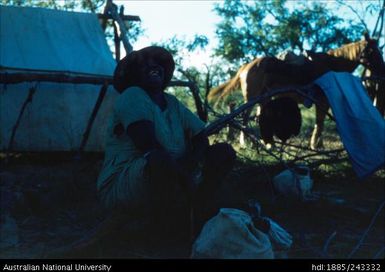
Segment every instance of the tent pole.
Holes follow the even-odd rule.
[[[90,132],[92,128],[92,126],[97,114],[103,100],[107,91],[108,85],[108,84],[106,81],[101,88],[96,102],[88,122],[87,125],[86,129],[83,135],[82,141],[78,151],[79,157],[83,151],[89,137]]]
[[[8,157],[10,151],[12,151],[14,142],[14,137],[15,139],[16,132],[19,126],[23,115],[28,103],[32,102],[33,95],[35,94],[36,90],[36,86],[29,88],[29,92],[27,97],[22,106],[19,114],[15,124],[12,129],[11,137],[10,138],[7,151],[6,153],[6,157]]]
[[[113,26],[114,32],[114,37],[115,53],[115,58],[116,62],[119,62],[120,58],[120,40],[117,27],[115,23]]]
[[[121,39],[125,49],[126,53],[127,54],[134,50],[128,39],[128,33],[125,25],[124,22],[120,16],[117,11],[117,5],[116,5],[111,1],[113,0],[107,0],[106,7],[109,16],[110,14],[114,21],[114,25],[116,23],[120,33],[120,39]]]
[[[86,84],[91,84],[100,85],[107,81],[111,84],[112,82],[112,76],[98,75],[74,75],[69,73],[61,72],[54,72],[44,73],[44,71],[37,71],[30,72],[12,73],[0,73],[0,83],[13,84],[38,81],[39,82],[54,82],[63,83]]]

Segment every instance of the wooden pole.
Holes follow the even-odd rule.
[[[96,102],[88,122],[87,125],[85,132],[84,131],[83,138],[81,144],[79,148],[79,156],[83,151],[89,137],[90,131],[91,133],[92,126],[97,114],[100,107],[107,91],[108,85],[107,81],[101,88]]]
[[[15,124],[13,127],[9,142],[7,152],[7,156],[8,158],[8,153],[12,151],[13,147],[14,140],[16,133],[18,127],[19,127],[21,120],[21,119],[28,104],[28,103],[32,102],[33,95],[34,95],[36,91],[36,87],[31,87],[29,90],[29,91],[28,95],[21,108],[17,119]]]
[[[141,21],[140,17],[139,16],[127,15],[120,15],[121,19],[124,21]],[[99,19],[112,19],[114,18],[110,15],[112,14],[97,14],[98,18]]]
[[[89,84],[100,85],[105,83],[112,84],[112,76],[106,76],[78,75],[73,75],[66,73],[46,73],[33,72],[29,73],[0,73],[0,83],[9,84],[15,84],[25,82],[32,82],[36,81],[41,82],[53,82],[64,83],[85,84]]]
[[[203,105],[202,101],[199,95],[199,89],[195,83],[191,82],[190,87],[191,92],[192,92],[195,103],[197,110],[197,112],[199,117],[202,121],[207,122],[208,117],[207,112],[204,108]]]
[[[131,52],[132,52],[133,48],[128,39],[127,30],[125,25],[124,22],[120,16],[117,11],[117,6],[111,2],[113,1],[111,0],[107,0],[106,7],[108,13],[107,14],[111,16],[114,20],[114,24],[116,23],[119,29],[120,33],[120,38],[122,41],[127,55]]]
[[[117,27],[114,23],[113,27],[114,31],[114,37],[115,53],[115,59],[117,63],[120,59],[120,40]]]

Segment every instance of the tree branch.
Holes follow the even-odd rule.
[[[345,6],[351,10],[357,17],[358,19],[363,25],[365,29],[365,31],[369,33],[369,31],[367,25],[364,20],[359,14],[356,9],[351,6],[352,5],[347,4],[347,2],[343,0],[337,0],[337,3],[343,6]]]

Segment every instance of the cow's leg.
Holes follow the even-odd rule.
[[[324,122],[328,108],[328,107],[316,105],[316,120],[311,138],[310,143],[310,148],[314,150],[323,147],[323,142],[321,138],[322,133],[324,128]]]
[[[226,128],[226,138],[228,142],[232,142],[236,140],[237,130],[229,125]],[[230,113],[234,111],[236,107],[236,104],[233,102],[232,102],[228,104],[228,113]]]
[[[385,83],[383,82],[379,82],[378,84],[377,82],[377,87],[376,94],[377,92],[376,99],[376,107],[382,116],[384,117],[385,111]]]
[[[252,108],[248,108],[243,114],[242,123],[243,127],[247,127],[248,125],[248,124],[252,110]],[[242,147],[246,147],[246,141],[245,134],[242,130],[240,133],[240,146]]]

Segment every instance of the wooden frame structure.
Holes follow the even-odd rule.
[[[76,73],[69,73],[34,70],[19,72],[14,68],[15,72],[9,72],[13,68],[4,67],[0,67],[0,83],[5,84],[15,84],[27,82],[47,82],[64,83],[101,85],[98,97],[94,106],[82,138],[81,144],[79,148],[79,152],[83,151],[86,144],[94,121],[107,91],[107,87],[112,83],[112,76],[98,76],[90,74]],[[114,26],[119,24],[120,34],[120,38],[123,42],[127,53],[132,52],[132,47],[128,40],[127,33],[124,23],[126,21],[140,21],[139,16],[126,15],[117,13],[117,7],[111,0],[107,0],[103,14],[97,14],[98,18],[103,20],[101,25],[104,31],[108,19],[112,19],[114,22]],[[14,143],[14,139],[22,117],[26,108],[27,104],[31,102],[34,94],[35,93],[34,88],[31,88],[28,96],[25,100],[20,111],[16,122],[12,129],[11,137],[8,144],[7,153],[11,151]],[[2,71],[4,70],[9,70],[6,72]]]
[[[27,82],[47,82],[64,83],[101,85],[99,93],[86,127],[84,131],[79,149],[79,153],[83,152],[95,119],[105,96],[109,85],[112,85],[112,76],[98,76],[90,74],[76,73],[69,73],[33,70],[26,72],[18,72],[16,69],[15,72],[9,72],[10,68],[4,67],[0,67],[0,83],[7,84],[15,84]],[[128,39],[128,31],[125,24],[126,21],[140,21],[140,16],[125,15],[122,7],[118,13],[118,6],[111,0],[107,0],[105,5],[103,14],[97,14],[98,18],[102,20],[101,23],[102,28],[105,32],[107,25],[107,20],[113,20],[115,51],[115,58],[118,62],[120,58],[120,47],[122,43],[127,54],[131,52],[133,48]],[[207,113],[199,95],[199,89],[195,83],[190,81],[171,81],[169,86],[175,86],[188,87],[192,93],[196,107],[198,115],[202,120],[207,121]],[[16,122],[12,129],[12,133],[8,145],[7,152],[12,151],[15,136],[26,107],[32,100],[34,92],[32,87],[27,98],[26,98],[20,111]],[[8,70],[8,72],[4,72],[1,70]]]

